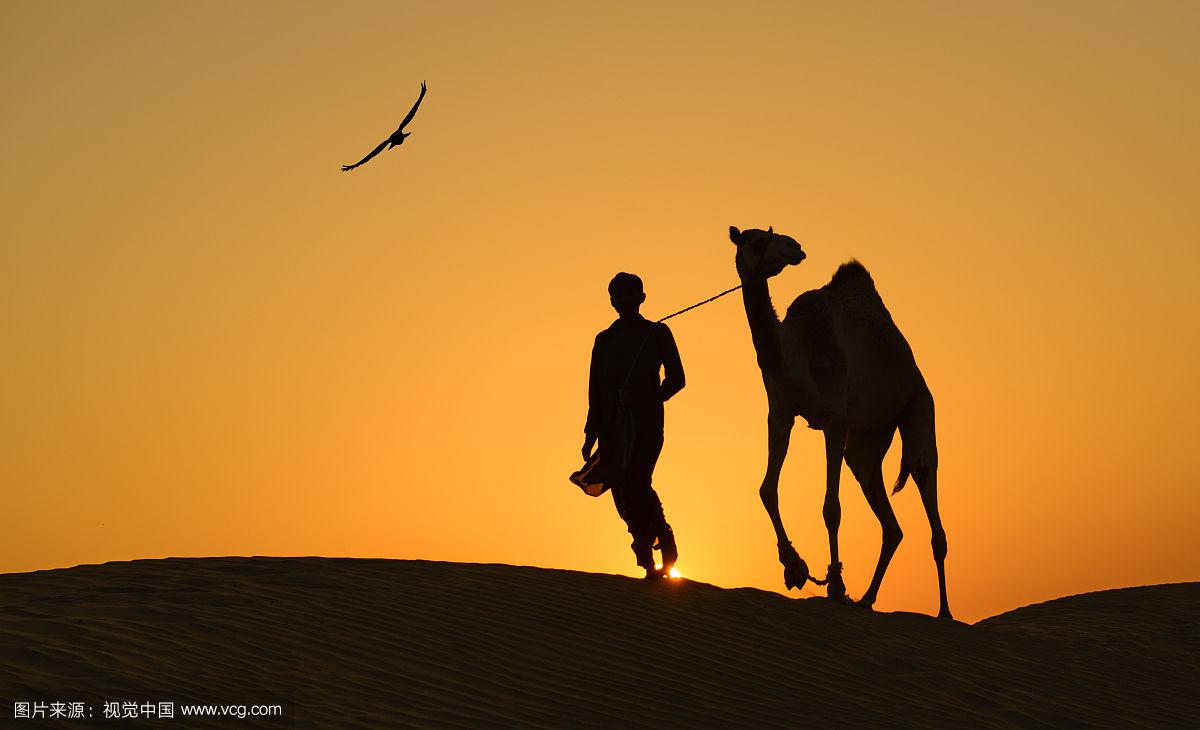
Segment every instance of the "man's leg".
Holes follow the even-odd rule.
[[[632,489],[627,477],[613,483],[611,491],[618,514],[626,524],[628,531],[633,538],[631,545],[637,564],[649,571],[654,569],[653,550],[652,552],[653,537],[647,538],[645,529],[639,517],[641,510],[638,490],[635,485]]]
[[[640,559],[647,558],[650,565],[643,565],[649,570],[653,569],[652,547],[657,540],[663,552],[663,571],[669,570],[677,558],[673,534],[665,518],[661,502],[652,485],[652,475],[663,444],[662,432],[658,430],[643,429],[639,431],[642,437],[634,445],[633,454],[625,483],[626,507],[629,518],[630,530],[634,538],[634,548]]]
[[[631,536],[637,532],[637,526],[631,517],[628,504],[626,497],[628,491],[620,481],[614,481],[610,489],[616,509],[620,518],[624,521]],[[636,540],[632,546],[636,557],[638,550]],[[637,564],[642,565],[640,557]]]

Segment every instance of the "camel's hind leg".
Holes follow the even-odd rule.
[[[937,495],[937,466],[917,468],[912,474],[918,487],[931,527],[931,543],[938,574],[940,599],[939,617],[952,618],[948,604],[944,562],[947,552],[947,539],[939,514]]]
[[[902,469],[908,469],[918,487],[931,529],[931,546],[938,573],[940,601],[939,617],[952,618],[948,604],[944,564],[947,551],[947,540],[938,509],[937,488],[937,475],[938,459],[936,442],[933,398],[927,387],[922,387],[902,419],[900,430],[903,443]]]
[[[888,566],[903,537],[902,531],[891,507],[883,480],[882,467],[883,458],[889,448],[895,431],[894,426],[875,431],[851,433],[849,437],[845,454],[845,461],[858,481],[869,504],[880,523],[882,531],[880,555],[869,587],[857,604],[869,608],[873,606]]]

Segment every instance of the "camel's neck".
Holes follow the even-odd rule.
[[[765,372],[782,372],[784,368],[780,335],[780,322],[771,301],[766,278],[743,282],[742,292],[745,308],[759,367]]]

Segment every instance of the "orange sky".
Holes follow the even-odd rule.
[[[801,241],[809,258],[771,282],[779,310],[853,256],[867,264],[936,397],[951,606],[966,621],[1057,595],[1125,585],[1197,579],[1195,415],[1200,409],[1200,305],[1192,283],[1200,258],[1200,5],[1193,3],[860,4],[850,11],[826,4],[522,4],[6,3],[0,6],[0,201],[3,206],[0,467],[5,529],[0,534],[2,572],[144,557],[241,554],[368,556],[513,563],[634,574],[628,539],[610,501],[584,498],[564,478],[578,464],[590,341],[612,318],[604,287],[615,270],[637,271],[647,282],[646,314],[657,317],[736,283],[727,226],[774,228]],[[689,385],[668,407],[667,442],[655,480],[680,543],[682,573],[721,585],[783,589],[771,528],[756,494],[765,464],[765,399],[739,297],[729,297],[672,322]],[[797,548],[819,574],[827,561],[820,436],[798,429],[781,482],[782,513]],[[876,605],[883,610],[936,611],[935,573],[918,493],[910,488],[893,499],[905,536]],[[879,528],[853,480],[843,482],[842,554],[851,595],[864,591],[878,554]],[[393,130],[425,78],[430,86],[407,143],[350,174],[338,172]]]

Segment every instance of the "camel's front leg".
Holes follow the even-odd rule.
[[[768,464],[766,474],[760,487],[760,497],[772,522],[776,535],[780,561],[784,568],[785,588],[802,588],[809,577],[808,567],[792,546],[788,538],[779,513],[778,500],[779,477],[787,451],[794,422],[794,416],[779,416],[773,413],[768,416]]]
[[[827,593],[829,597],[843,602],[847,601],[844,582],[841,577],[841,566],[838,549],[838,532],[841,514],[839,492],[841,465],[847,441],[847,431],[843,428],[832,428],[824,431],[826,451],[827,482],[823,513],[829,537],[830,563],[827,579]]]

